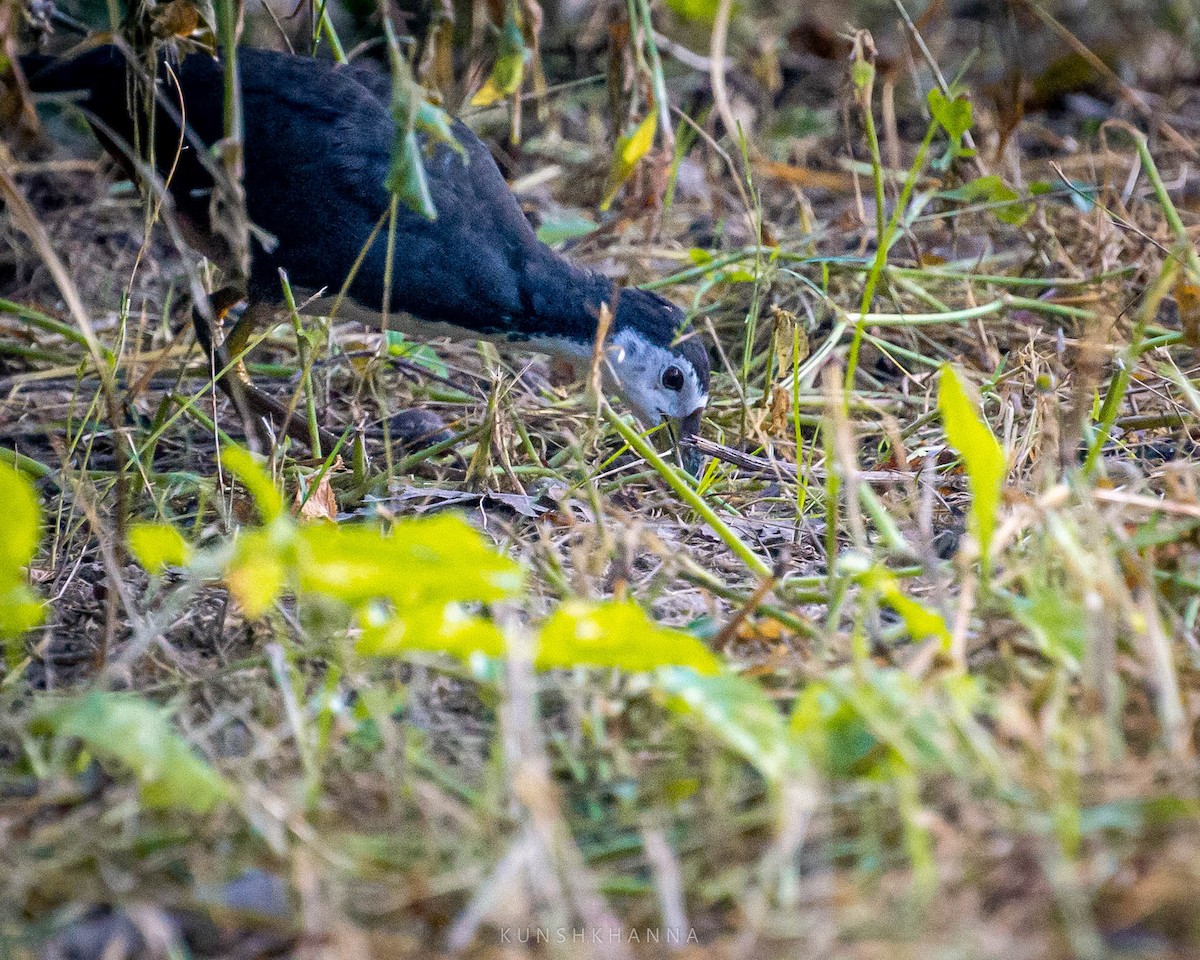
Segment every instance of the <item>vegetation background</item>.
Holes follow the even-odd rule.
[[[76,108],[30,104],[11,80],[0,103],[0,500],[0,957],[33,957],[762,956],[1002,958],[1200,957],[1200,486],[1194,461],[1200,342],[1200,21],[1190,0],[776,3],[681,0],[611,2],[336,2],[69,4],[0,0],[0,51],[68,48],[79,25],[192,51],[242,30],[242,42],[388,65],[387,22],[411,77],[484,136],[542,238],[581,262],[685,303],[708,338],[718,368],[703,437],[707,466],[693,481],[618,412],[531,356],[478,344],[416,343],[331,318],[284,317],[248,359],[256,380],[341,439],[317,454],[282,438],[254,457],[190,335],[191,304],[222,277],[175,244],[170,219],[100,156]],[[416,87],[399,84],[397,116],[410,117]]]

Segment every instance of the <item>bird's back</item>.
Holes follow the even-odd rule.
[[[250,282],[252,296],[279,300],[278,270],[284,268],[296,289],[336,293],[353,272],[350,296],[364,309],[383,308],[389,225],[381,222],[391,202],[385,186],[396,128],[389,110],[390,80],[359,68],[268,51],[241,49],[238,54],[244,125],[244,180],[248,215],[255,226],[275,239],[274,247],[255,244]],[[453,130],[468,158],[439,143],[426,153],[426,174],[438,218],[433,223],[399,203],[397,207],[389,310],[406,312],[478,335],[561,336],[576,327],[586,336],[594,327],[594,310],[612,293],[609,282],[572,266],[539,242],[485,145],[464,124],[456,123]],[[202,153],[223,137],[223,64],[204,54],[191,54],[176,64],[161,63],[159,73],[156,157],[160,174],[168,176],[178,212],[201,234],[208,237],[212,178]],[[113,153],[128,152],[112,141],[134,142],[124,55],[109,45],[65,61],[30,63],[34,90],[84,90],[84,108],[98,120],[97,132]],[[189,133],[180,147],[179,114],[185,117]],[[357,272],[353,267],[375,233]]]

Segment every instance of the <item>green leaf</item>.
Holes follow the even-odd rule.
[[[468,154],[453,132],[453,122],[445,112],[427,100],[424,92],[414,78],[408,61],[401,52],[390,19],[384,18],[384,26],[387,37],[393,78],[390,111],[395,126],[389,165],[384,187],[408,208],[431,221],[438,217],[428,184],[419,134],[423,136],[428,150],[444,145],[455,151],[466,163]]]
[[[851,77],[853,86],[860,91],[864,89],[873,82],[875,75],[875,68],[873,64],[864,59],[858,59],[852,67]]]
[[[808,685],[797,699],[789,725],[815,763],[830,776],[892,779],[899,768],[939,767],[953,771],[958,763],[956,730],[950,720],[956,713],[968,713],[978,707],[978,683],[966,675],[950,675],[925,684],[901,669],[845,667],[831,671],[822,680]]]
[[[403,614],[408,609],[455,602],[494,602],[515,596],[523,586],[522,570],[514,561],[500,554],[459,516],[450,513],[398,521],[389,534],[365,525],[306,525],[297,531],[297,587],[301,593],[325,595],[358,609],[373,601],[388,600]]]
[[[25,568],[34,558],[40,538],[40,508],[33,485],[25,475],[10,466],[0,464],[0,502],[5,503],[4,518],[0,523],[0,639],[17,638],[42,621],[45,609],[40,597],[27,586]],[[19,656],[18,648],[8,650],[11,657]]]
[[[488,106],[517,92],[523,82],[525,67],[532,54],[526,48],[519,18],[519,9],[516,4],[510,4],[500,33],[497,59],[485,84],[474,96],[470,102],[472,106],[479,107]]]
[[[616,668],[629,672],[644,672],[667,666],[690,667],[703,675],[720,671],[720,661],[702,642],[688,634],[659,626],[634,601],[611,601],[595,604],[577,600],[568,600],[561,604],[541,628],[535,662],[539,670],[582,666]]]
[[[253,499],[264,523],[270,523],[283,515],[285,510],[283,498],[268,475],[263,470],[253,455],[241,447],[233,446],[222,447],[222,463],[242,483]]]
[[[449,377],[449,370],[434,348],[427,344],[409,340],[401,331],[387,330],[386,335],[387,348],[389,356],[402,358],[440,377]]]
[[[164,523],[137,523],[132,526],[128,535],[128,545],[135,560],[150,573],[157,574],[169,567],[181,567],[186,565],[191,555],[191,548],[175,527]]]
[[[11,580],[0,582],[0,638],[17,638],[38,625],[43,619],[46,607],[40,596],[23,582]]]
[[[246,615],[253,619],[266,613],[287,587],[289,567],[294,563],[294,552],[275,529],[257,529],[240,534],[232,557],[225,572],[224,579],[227,587],[242,607]],[[327,525],[312,525],[319,528]]]
[[[675,667],[660,670],[655,675],[656,686],[667,695],[667,706],[676,711],[693,716],[702,722],[707,730],[728,748],[748,761],[769,781],[777,782],[804,769],[804,758],[798,747],[798,742],[779,710],[758,684],[728,672],[704,675],[690,669]]]
[[[543,219],[536,232],[538,239],[550,247],[565,241],[582,237],[592,233],[597,227],[595,221],[579,212],[568,212],[556,217],[547,217]]]
[[[143,801],[152,807],[185,809],[200,813],[208,812],[220,801],[231,797],[232,791],[228,783],[180,737],[163,711],[139,697],[122,694],[94,692],[51,710],[44,718],[56,734],[78,738],[101,758],[127,768],[138,780]]]
[[[951,100],[934,87],[928,94],[928,103],[934,120],[944,130],[954,143],[960,144],[964,135],[971,129],[973,110],[971,100],[958,95]]]
[[[498,658],[504,655],[506,645],[503,633],[494,623],[466,613],[460,605],[451,603],[412,608],[399,615],[383,618],[377,623],[368,621],[364,626],[355,650],[362,656],[401,656],[414,651],[440,652],[468,661],[477,655]]]
[[[950,152],[939,162],[935,162],[934,166],[945,170],[954,159],[974,156],[974,151],[964,147],[963,140],[972,125],[972,102],[961,95],[950,99],[935,88],[928,93],[928,103],[935,123],[945,131],[950,140]]]
[[[620,189],[630,177],[640,161],[652,148],[657,130],[657,110],[652,108],[647,115],[632,132],[619,138],[617,143],[601,210],[608,210]]]
[[[870,774],[882,757],[883,747],[854,706],[826,683],[813,683],[804,689],[794,705],[790,725],[818,766],[831,776],[844,777]]]
[[[895,578],[889,576],[885,578],[879,586],[881,597],[902,619],[909,634],[913,640],[919,641],[932,637],[940,640],[943,651],[949,651],[952,644],[952,637],[944,618],[941,614],[902,592]]]
[[[959,454],[963,461],[972,495],[971,516],[985,566],[999,513],[1002,486],[1007,470],[1007,459],[1003,448],[974,406],[953,367],[946,363],[941,370],[938,404],[949,443]]]
[[[710,25],[714,22],[719,8],[719,0],[667,0],[667,5],[671,10],[682,18]],[[739,5],[735,4],[732,12],[736,15]]]
[[[1034,208],[1033,204],[1020,202],[1020,194],[1005,184],[999,176],[990,175],[977,178],[955,190],[944,192],[941,196],[945,199],[971,203],[1001,204],[994,211],[995,215],[1001,222],[1016,226],[1023,224],[1033,212]]]
[[[453,131],[454,121],[446,111],[420,96],[417,101],[415,110],[412,116],[414,129],[423,139],[423,147],[427,151],[438,145],[443,145],[451,149],[461,157],[465,164],[469,159],[468,153]]]
[[[436,220],[437,213],[428,184],[418,138],[414,130],[402,130],[397,120],[397,134],[393,147],[391,161],[384,186],[410,209],[430,221]]]
[[[1030,632],[1038,649],[1051,660],[1077,672],[1082,663],[1087,641],[1089,615],[1084,603],[1074,592],[1064,587],[1054,588],[1042,581],[1031,587],[1026,597],[1014,597],[1011,602],[1015,616]]]
[[[4,503],[4,515],[0,523],[0,575],[11,574],[19,577],[23,576],[22,569],[32,561],[39,541],[40,509],[33,486],[25,476],[17,470],[6,465],[0,465],[0,503]]]

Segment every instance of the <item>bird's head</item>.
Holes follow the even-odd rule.
[[[622,397],[645,426],[654,426],[666,420],[679,440],[697,434],[708,400],[710,364],[706,349],[688,327],[684,312],[673,303],[655,294],[635,288],[626,288],[620,292],[613,324],[607,340],[605,377],[610,387]],[[699,465],[695,462],[689,463],[685,450],[685,464],[691,469]]]

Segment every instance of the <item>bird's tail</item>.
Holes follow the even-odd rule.
[[[27,79],[38,75],[49,66],[55,62],[55,57],[42,54],[27,54],[18,56],[17,62],[21,71]]]
[[[91,91],[115,81],[124,82],[125,60],[117,47],[107,43],[97,46],[95,40],[85,41],[84,48],[69,52],[60,57],[37,54],[21,55],[17,59],[31,91],[35,93],[66,93],[78,91]]]

